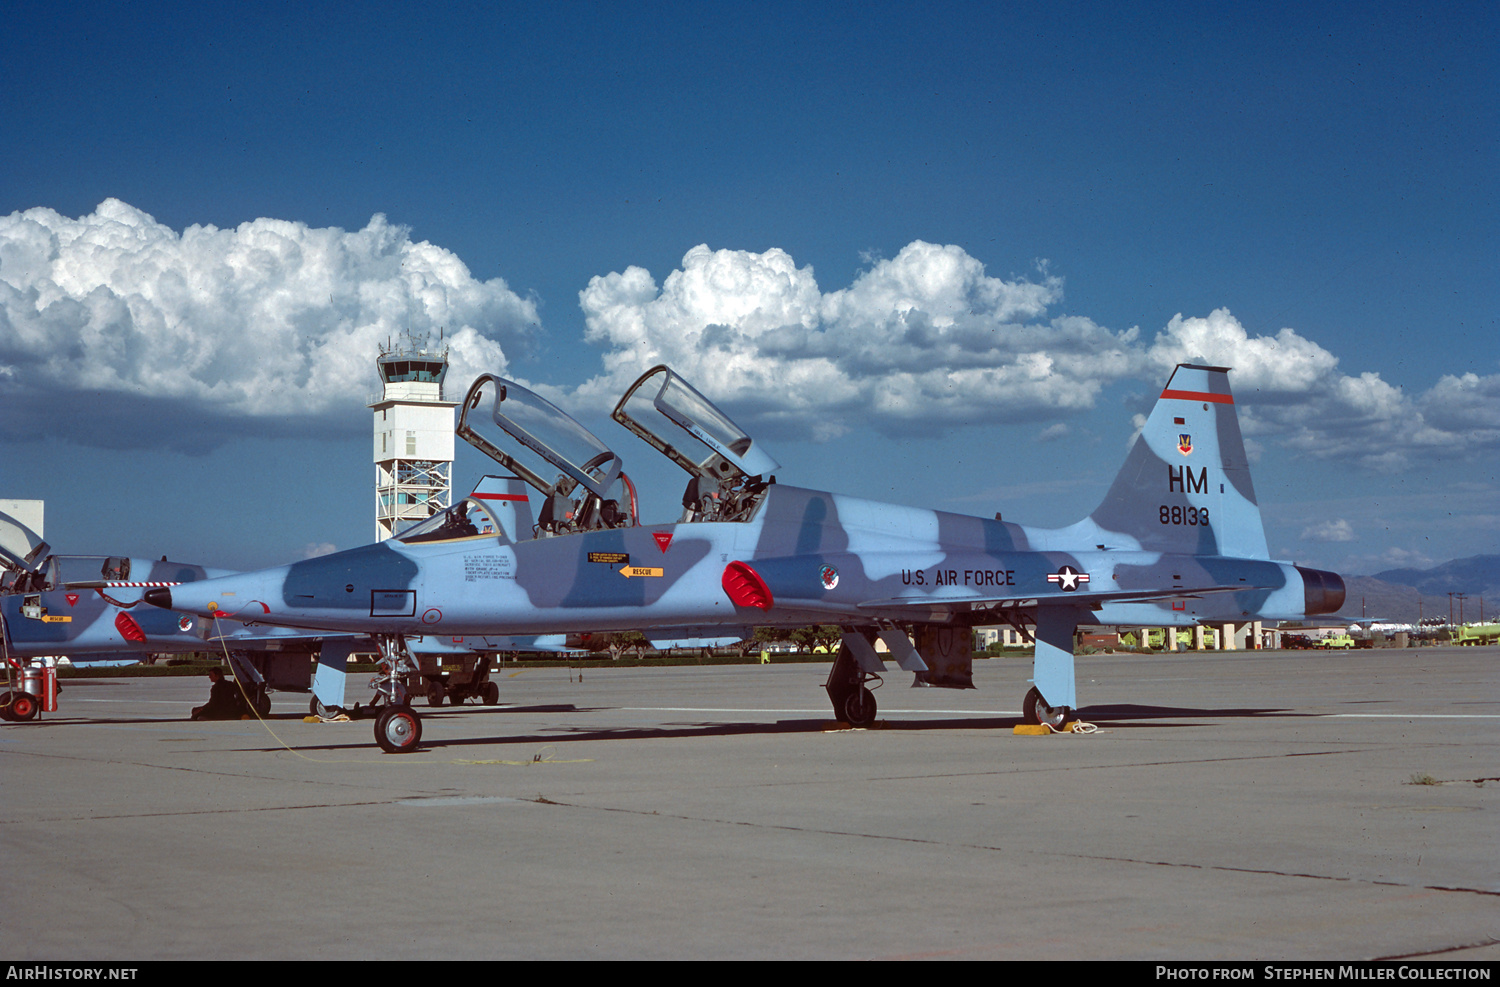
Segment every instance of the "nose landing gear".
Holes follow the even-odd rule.
[[[375,740],[386,753],[406,753],[417,749],[421,738],[421,720],[411,708],[403,705],[386,707],[377,717],[374,729]]]

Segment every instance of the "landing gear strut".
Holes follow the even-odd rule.
[[[1047,704],[1039,690],[1033,686],[1027,693],[1022,705],[1022,714],[1023,722],[1029,725],[1045,725],[1060,731],[1072,710],[1065,706],[1053,707]]]
[[[855,727],[867,727],[875,722],[877,710],[877,705],[871,689],[865,684],[872,681],[880,682],[880,676],[863,671],[847,645],[841,645],[825,686],[836,718]]]

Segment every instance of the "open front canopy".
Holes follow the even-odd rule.
[[[541,396],[516,383],[488,373],[476,379],[464,399],[456,433],[543,493],[560,492],[567,495],[579,484],[604,499],[620,474],[621,459],[581,424]],[[484,402],[487,390],[494,391],[492,421],[500,430],[499,440],[513,442],[548,465],[526,464],[476,431],[469,414]],[[554,482],[543,478],[549,466],[560,474]]]

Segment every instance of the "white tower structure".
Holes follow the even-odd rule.
[[[443,400],[443,381],[448,368],[446,347],[430,348],[428,335],[417,336],[408,331],[394,346],[382,347],[376,364],[383,386],[382,394],[369,402],[374,414],[373,456],[376,469],[376,538],[381,541],[451,505],[451,469],[454,456],[454,402]]]

